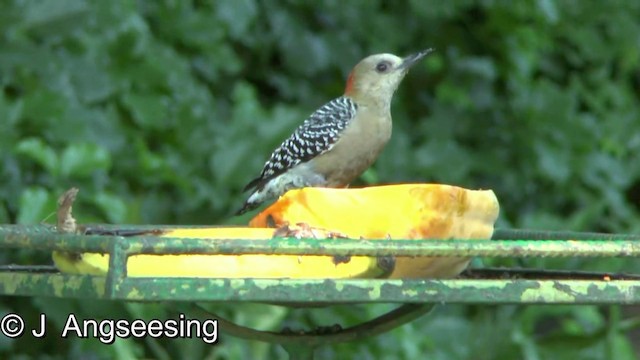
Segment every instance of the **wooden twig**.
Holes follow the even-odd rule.
[[[78,228],[75,220],[72,215],[72,206],[77,194],[79,189],[74,187],[68,190],[59,197],[57,202],[58,206],[57,213],[57,231],[60,233],[77,233]]]

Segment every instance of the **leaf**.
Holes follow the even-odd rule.
[[[249,36],[251,35],[248,30],[258,15],[258,9],[255,0],[236,0],[234,1],[220,1],[214,2],[216,9],[218,18],[229,28],[229,32],[232,37],[237,39],[241,39],[245,36]],[[244,14],[240,18],[238,14]]]
[[[41,139],[39,138],[28,138],[19,142],[16,147],[16,151],[18,154],[26,156],[37,163],[45,169],[51,174],[54,175],[58,174],[58,170],[59,160],[57,155],[54,150]]]
[[[63,152],[60,161],[60,174],[65,177],[72,176],[82,177],[91,175],[97,170],[108,170],[111,166],[111,156],[105,149],[94,144],[82,143],[69,145]]]
[[[610,339],[610,354],[613,359],[628,360],[632,360],[637,359],[637,355],[633,345],[630,341],[627,335],[621,333],[617,333],[612,335]]]
[[[50,31],[58,33],[72,29],[80,23],[83,18],[82,16],[89,10],[87,3],[81,0],[58,0],[56,1],[43,1],[29,2],[23,17],[23,24],[28,28],[36,29],[42,32]]]
[[[23,101],[20,100],[14,101],[7,99],[7,97],[0,93],[0,114],[3,114],[3,120],[5,121],[0,122],[0,130],[4,129],[3,133],[8,132],[18,121],[22,114],[23,106]]]
[[[135,122],[143,129],[160,129],[167,128],[171,122],[169,117],[168,104],[165,98],[156,95],[146,94],[128,93],[123,98],[123,102],[125,106],[129,111]]]
[[[126,222],[127,218],[127,206],[124,200],[116,195],[103,192],[101,192],[93,198],[94,203],[101,209],[106,216],[109,222],[116,224]]]
[[[36,224],[41,222],[54,213],[56,204],[56,200],[48,191],[41,187],[29,187],[22,191],[19,200],[19,206],[17,218],[17,224]]]

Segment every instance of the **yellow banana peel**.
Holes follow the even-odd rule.
[[[332,256],[311,256],[246,254],[248,255],[134,255],[129,257],[127,264],[127,276],[132,277],[180,277],[225,278],[346,278],[372,278],[388,275],[389,271],[388,262],[380,261],[374,257],[357,256],[336,258]],[[177,228],[166,231],[158,237],[230,239],[246,239],[267,240],[272,238],[276,229],[271,228],[223,227],[210,228]],[[56,267],[62,272],[76,274],[103,275],[107,274],[109,263],[109,255],[98,253],[71,254],[62,252],[54,252],[52,256]],[[315,229],[315,235],[323,238],[328,237],[326,233]]]

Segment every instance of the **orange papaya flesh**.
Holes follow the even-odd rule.
[[[491,239],[494,225],[499,213],[499,204],[492,190],[470,190],[450,185],[432,184],[400,184],[368,187],[359,189],[307,188],[291,190],[251,220],[249,226],[263,228],[273,224],[278,227],[288,224],[304,223],[310,226],[340,233],[352,238],[383,239]],[[419,257],[398,257],[391,278],[410,278],[449,277],[458,275],[468,265],[470,258]]]

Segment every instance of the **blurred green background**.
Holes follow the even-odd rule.
[[[393,103],[394,133],[380,160],[358,183],[435,182],[495,190],[501,204],[499,227],[640,233],[640,1],[495,1],[268,0],[156,1],[7,0],[0,2],[0,223],[53,223],[56,197],[72,185],[81,188],[74,212],[80,222],[152,224],[222,224],[246,222],[250,216],[231,218],[244,199],[241,188],[258,173],[271,151],[311,112],[326,101],[342,94],[344,80],[352,66],[367,54],[385,52],[405,55],[432,46],[438,50],[412,69],[400,87]],[[445,305],[416,322],[368,341],[318,349],[317,358],[390,359],[636,359],[638,355],[637,308],[612,306],[469,306]],[[147,318],[172,316],[163,304],[6,298],[0,300],[0,315],[14,311],[33,320],[41,312],[48,314],[50,335],[45,340],[0,338],[1,359],[59,359],[160,358],[259,359],[286,357],[280,347],[225,337],[214,347],[197,340],[123,339],[108,347],[95,340],[59,339],[57,335],[70,311],[83,318]],[[353,324],[390,308],[384,305],[295,310],[259,305],[215,304],[211,308],[237,322],[262,329],[318,325]],[[475,264],[639,272],[637,261],[585,259],[556,260],[484,259]],[[17,251],[0,253],[0,263],[51,263],[48,255]]]

